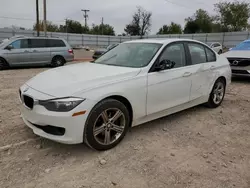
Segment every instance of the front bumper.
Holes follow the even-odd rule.
[[[93,101],[86,100],[74,109],[69,112],[55,112],[49,111],[42,106],[38,105],[34,105],[33,109],[28,109],[22,102],[21,109],[21,115],[24,122],[27,126],[33,130],[34,134],[38,135],[45,138],[58,142],[66,144],[77,144],[83,142],[84,129],[86,120],[92,105],[94,104]],[[56,135],[52,133],[45,132],[41,127],[45,126],[43,127],[49,126],[62,128],[66,131],[61,135]],[[39,99],[51,98],[51,97],[30,88],[25,93],[34,98]],[[74,113],[80,111],[86,111],[85,115],[81,115],[72,117]],[[23,93],[22,88],[20,93]]]
[[[246,67],[238,66],[231,66],[232,74],[232,76],[243,76],[250,77],[250,66],[244,66]]]

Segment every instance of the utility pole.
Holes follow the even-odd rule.
[[[101,33],[103,36],[103,31],[104,27],[103,29],[104,23],[103,25],[104,19],[102,16],[101,27]]]
[[[44,29],[44,33],[46,37],[47,35],[47,20],[46,16],[47,16],[46,4],[46,0],[43,0],[44,12],[44,24],[43,22]]]
[[[84,12],[83,16],[85,20],[85,27],[87,27],[87,20],[88,16],[87,12],[89,12],[91,10],[83,9],[80,11]]]
[[[36,24],[37,36],[38,38],[40,34],[40,30],[39,32],[40,29],[39,18],[39,0],[36,0]]]

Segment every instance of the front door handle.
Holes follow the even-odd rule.
[[[192,75],[192,73],[190,72],[185,72],[183,75],[183,77],[188,77]]]
[[[37,50],[33,50],[33,52],[39,52]]]
[[[211,70],[215,69],[215,66],[211,66],[210,69]]]

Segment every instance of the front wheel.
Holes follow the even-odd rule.
[[[225,82],[223,79],[218,79],[215,83],[214,85],[208,101],[207,104],[210,108],[215,108],[219,106],[222,102],[224,98],[225,94],[226,83]]]
[[[85,126],[84,139],[86,144],[92,148],[99,150],[107,150],[112,148],[116,146],[123,139],[127,132],[130,124],[130,119],[128,110],[124,104],[119,101],[112,99],[106,99],[96,105],[90,113],[87,121]]]

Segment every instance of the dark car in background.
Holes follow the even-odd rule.
[[[95,50],[94,53],[92,57],[93,59],[97,59],[98,58],[106,52],[116,47],[117,46],[119,45],[117,44],[113,44],[109,45],[107,48],[99,49]]]

